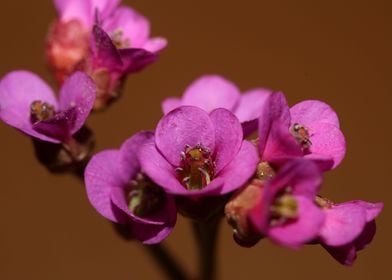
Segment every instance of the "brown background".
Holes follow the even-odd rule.
[[[99,150],[120,145],[124,139],[141,129],[153,128],[161,116],[160,101],[166,96],[181,95],[184,89],[192,80],[205,73],[219,73],[234,81],[244,90],[259,86],[283,90],[292,104],[305,99],[321,99],[332,105],[340,115],[343,130],[347,138],[348,151],[344,164],[326,176],[324,193],[338,202],[356,198],[385,202],[386,208],[378,221],[378,234],[370,247],[361,253],[355,266],[349,269],[339,265],[320,246],[308,246],[298,252],[278,247],[266,241],[251,249],[240,248],[232,241],[230,230],[226,225],[222,226],[219,242],[219,279],[358,279],[391,279],[390,260],[392,228],[390,206],[392,201],[391,170],[391,149],[392,5],[390,0],[338,0],[330,1],[298,0],[186,1],[124,0],[151,19],[154,35],[165,35],[171,42],[160,61],[139,75],[130,77],[122,100],[105,113],[92,116],[88,123],[96,132]],[[158,269],[139,244],[120,241],[108,224],[88,203],[84,190],[78,181],[72,177],[51,175],[35,161],[29,139],[0,122],[1,147],[0,220],[0,279],[161,279]],[[0,75],[15,69],[29,69],[50,80],[43,63],[43,42],[48,24],[56,16],[50,1],[2,0],[0,14],[1,51],[0,56]],[[192,236],[187,221],[180,219],[174,232],[167,242],[188,269],[195,272],[196,266]]]

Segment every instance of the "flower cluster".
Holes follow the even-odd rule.
[[[234,238],[241,246],[253,246],[262,238],[267,237],[281,245],[296,249],[306,244],[319,243],[342,264],[351,265],[355,259],[356,253],[370,243],[375,233],[375,219],[382,210],[383,204],[355,201],[337,204],[319,195],[323,173],[338,166],[345,154],[345,139],[340,129],[337,116],[330,106],[320,101],[305,101],[289,107],[283,93],[262,89],[255,89],[241,95],[235,85],[219,76],[206,76],[199,79],[190,86],[181,99],[169,98],[162,103],[164,115],[153,132],[137,134],[126,141],[119,151],[105,151],[95,156],[86,169],[86,185],[89,198],[94,207],[103,215],[113,221],[125,223],[132,229],[149,227],[148,234],[155,230],[155,241],[159,241],[170,232],[174,224],[173,213],[176,209],[181,213],[198,221],[225,214],[229,223],[233,228]],[[160,228],[148,221],[157,215],[167,217]],[[121,212],[120,217],[128,214],[128,219],[120,220],[113,214],[113,210]],[[135,235],[139,240],[151,242],[151,236]],[[247,140],[246,135],[255,132],[256,127],[257,138]],[[124,175],[118,170],[131,170]],[[152,213],[138,209],[153,209]],[[162,234],[162,228],[169,229]],[[144,199],[147,192],[148,200]]]
[[[91,157],[94,140],[85,123],[92,110],[106,107],[119,94],[126,75],[139,70],[156,60],[158,53],[167,45],[164,38],[150,38],[148,20],[131,8],[120,5],[119,0],[54,0],[60,18],[53,23],[47,39],[46,52],[49,64],[61,88],[57,97],[46,83],[29,71],[13,71],[0,80],[0,120],[33,138],[39,160],[53,171],[64,170],[83,175],[89,201],[102,216],[126,229],[130,236],[146,244],[160,243],[173,231],[178,213],[198,222],[206,222],[225,217],[232,228],[234,239],[240,246],[253,246],[265,237],[280,245],[295,249],[307,244],[320,244],[340,263],[351,266],[358,252],[365,248],[372,240],[376,230],[375,220],[384,205],[357,200],[341,203],[335,203],[319,194],[324,173],[337,167],[345,156],[346,146],[337,115],[329,105],[317,100],[307,100],[290,107],[283,93],[257,87],[242,94],[235,84],[218,75],[203,75],[189,86],[181,98],[169,97],[162,102],[163,115],[154,130],[138,132],[122,144],[121,148],[102,151]]]

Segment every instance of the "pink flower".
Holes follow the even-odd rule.
[[[141,241],[146,244],[152,244],[160,242],[170,234],[176,222],[176,208],[174,200],[172,196],[166,194],[163,189],[158,186],[151,181],[141,168],[137,154],[140,148],[154,136],[149,132],[140,132],[129,139],[123,144],[119,150],[105,150],[95,155],[88,164],[85,171],[85,181],[88,198],[96,210],[103,216],[113,222],[125,225],[130,231],[133,237]]]
[[[170,112],[161,119],[155,131],[155,139],[143,146],[140,153],[141,165],[146,174],[156,183],[160,185],[169,193],[186,196],[215,195],[225,194],[239,188],[254,174],[258,158],[255,147],[249,142],[244,140],[241,126],[237,118],[229,111],[225,109],[216,109],[209,113],[197,107],[191,106],[182,106]]]
[[[76,70],[82,70],[88,73],[93,79],[97,87],[96,109],[103,108],[120,95],[120,90],[127,75],[139,71],[156,60],[159,52],[166,47],[167,43],[166,39],[160,37],[150,38],[150,24],[146,18],[131,8],[119,5],[120,0],[56,0],[55,4],[59,14],[59,20],[54,23],[48,36],[46,50],[49,63],[58,82],[62,84],[67,77]]]
[[[76,72],[65,82],[60,91],[58,100],[54,93],[47,84],[34,74],[26,71],[15,71],[6,75],[0,82],[0,117],[5,123],[18,129],[26,134],[44,141],[55,143],[64,143],[69,144],[72,140],[72,136],[82,128],[93,106],[95,97],[95,86],[91,79],[85,74],[81,72]]]
[[[223,77],[216,75],[205,75],[194,81],[185,91],[181,99],[172,97],[165,99],[162,103],[162,109],[165,114],[180,106],[187,105],[195,106],[203,109],[208,112],[210,112],[218,108],[224,108],[231,111],[239,120],[243,127],[245,135],[248,135],[257,130],[257,121],[266,98],[271,91],[266,89],[259,88],[250,90],[241,94],[241,93],[237,86]]]
[[[319,190],[322,179],[320,171],[314,163],[305,159],[298,159],[287,162],[273,178],[265,182],[259,201],[249,214],[250,219],[256,231],[262,236],[268,237],[276,243],[296,249],[309,242],[317,238],[325,220],[325,216],[324,211],[315,204],[315,198]]]
[[[345,265],[352,265],[357,257],[357,252],[365,248],[372,240],[376,232],[376,227],[375,218],[379,215],[383,208],[383,203],[370,203],[358,200],[339,204],[335,204],[328,200],[319,197],[317,201],[324,210],[326,216],[326,220],[319,234],[319,241],[324,247],[336,260]]]
[[[259,150],[263,161],[282,164],[290,158],[303,157],[310,159],[318,163],[322,170],[326,170],[334,168],[341,162],[345,154],[345,139],[339,127],[338,117],[331,107],[321,101],[311,100],[301,102],[290,108],[289,107],[283,93],[272,93],[268,97],[262,108],[259,120]]]

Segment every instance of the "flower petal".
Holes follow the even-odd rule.
[[[180,193],[184,192],[185,188],[179,183],[175,169],[162,155],[157,149],[154,142],[152,141],[147,143],[140,148],[139,154],[140,162],[142,169],[156,184],[161,186],[169,193]]]
[[[322,243],[323,246],[333,258],[343,265],[350,266],[354,263],[357,257],[356,249],[354,245],[350,243],[344,246],[334,247],[323,244]]]
[[[258,89],[249,90],[241,95],[239,102],[234,112],[237,117],[241,123],[251,121],[259,118],[262,108],[265,108],[265,103],[268,99],[272,91],[267,89],[258,88]]]
[[[15,71],[6,75],[0,82],[0,118],[7,124],[16,128],[29,135],[45,141],[54,142],[56,143],[60,141],[57,140],[42,134],[34,130],[30,119],[31,105],[33,101],[41,101],[52,105],[56,110],[58,106],[56,98],[53,92],[47,84],[36,75],[30,72],[24,71]]]
[[[90,0],[91,2],[91,8],[93,13],[93,17],[95,15],[95,11],[98,10],[99,14],[99,18],[100,20],[104,19],[112,13],[119,4],[120,4],[121,0]],[[78,0],[78,1],[83,2],[83,1]]]
[[[70,77],[66,80],[60,91],[59,104],[60,110],[65,111],[75,107],[76,118],[72,124],[70,124],[70,130],[72,134],[76,133],[84,124],[92,109],[94,104],[96,93],[96,88],[94,83],[90,77],[86,74],[82,72],[76,72]]]
[[[239,90],[236,85],[222,77],[217,75],[209,75],[207,76],[203,76],[198,79],[191,84],[186,90],[183,96],[182,101],[183,105],[191,105],[196,106],[203,109],[208,112],[210,112],[217,108],[224,108],[229,110],[233,110],[240,98],[240,94]]]
[[[215,171],[218,173],[228,164],[235,158],[242,144],[243,140],[243,133],[241,125],[235,115],[229,111],[222,108],[213,110],[210,114],[210,118],[215,128],[215,161],[216,167]]]
[[[151,225],[140,223],[132,223],[131,226],[131,232],[133,236],[144,244],[149,245],[151,245],[159,243],[169,236],[168,235],[172,232],[175,224],[175,222],[171,224],[159,225]]]
[[[91,7],[91,1],[71,0],[54,0],[55,6],[60,16],[61,21],[66,22],[74,19],[82,22],[86,27],[86,28],[90,28],[93,22],[93,15]]]
[[[143,48],[148,39],[150,31],[150,24],[147,18],[146,18],[135,10],[129,7],[123,6],[117,8],[110,18],[103,22],[103,29],[109,34],[120,31],[122,32],[122,40],[129,40],[131,48]]]
[[[155,134],[157,148],[170,163],[175,166],[179,166],[181,160],[180,155],[184,150],[186,145],[195,146],[199,144],[208,149],[213,153],[215,148],[215,129],[209,115],[202,109],[192,106],[183,106],[172,111],[163,117],[158,124]]]
[[[116,47],[113,43],[110,37],[102,28],[97,25],[94,25],[93,30],[93,41],[91,45],[92,49],[91,48],[92,53],[93,65],[95,69],[104,68],[114,71],[122,69],[123,65],[120,55]]]
[[[268,235],[272,240],[282,245],[290,247],[295,249],[299,248],[306,243],[311,241],[316,238],[320,230],[323,225],[325,218],[323,211],[311,200],[305,197],[301,196],[294,196],[298,204],[298,218],[291,222],[287,222],[282,225],[277,225],[269,229]]]
[[[259,150],[261,155],[263,154],[265,149],[271,128],[274,122],[279,122],[282,126],[287,127],[287,131],[289,129],[290,121],[290,113],[288,105],[285,96],[280,92],[276,92],[268,95],[265,102],[264,101],[260,110],[259,125],[259,130],[258,134],[259,138]]]
[[[306,126],[313,123],[318,122],[327,123],[339,127],[339,120],[337,115],[335,111],[327,104],[321,101],[315,100],[308,100],[295,104],[290,110],[292,122],[293,124],[296,123]]]
[[[339,128],[333,125],[326,123],[312,123],[307,126],[310,136],[311,145],[310,149],[310,153],[317,155],[327,156],[332,158],[334,162],[332,168],[336,167],[340,164],[344,157],[346,152],[346,146],[345,139],[343,134]]]
[[[156,37],[154,38],[148,39],[146,43],[144,44],[142,48],[150,52],[157,53],[161,51],[166,47],[168,43],[166,38],[160,37]]]
[[[294,138],[289,131],[286,125],[281,122],[282,121],[277,120],[272,123],[269,129],[268,136],[265,143],[263,152],[260,154],[262,161],[266,161],[280,166],[282,165],[291,159],[296,158],[302,157],[303,153],[300,147]]]
[[[149,131],[143,131],[137,133],[125,141],[122,145],[120,149],[122,156],[122,165],[125,166],[133,168],[131,169],[137,169],[139,172],[141,169],[140,163],[138,157],[138,153],[142,146],[149,142],[153,141],[154,135],[154,133]]]
[[[137,49],[134,48],[130,49],[119,49],[118,51],[120,55],[122,62],[123,66],[122,71],[124,73],[130,73],[139,71],[146,67],[148,65],[156,61],[158,57],[157,56],[157,55],[151,52],[147,51],[143,49]]]
[[[112,189],[122,190],[124,186],[128,183],[129,177],[133,175],[122,172],[121,163],[121,153],[117,150],[106,150],[95,155],[88,164],[85,171],[85,180],[87,195],[90,202],[99,213],[106,218],[114,222],[125,223],[127,220],[126,215],[122,212],[115,210],[116,208],[113,204],[111,198]]]
[[[166,98],[162,103],[161,105],[163,113],[166,114],[175,109],[176,108],[181,106],[181,99],[179,98]]]
[[[324,225],[320,232],[320,236],[322,240],[326,245],[335,247],[345,245],[353,241],[360,235],[364,228],[366,223],[366,211],[364,207],[355,202],[345,202],[347,203],[338,204],[331,207],[332,208],[325,209],[326,216],[326,220]]]
[[[243,141],[242,145],[240,150],[231,162],[218,174],[219,178],[222,178],[224,182],[223,186],[219,194],[225,194],[235,190],[243,186],[255,172],[257,164],[259,160],[258,154],[256,149],[254,145],[248,141]]]

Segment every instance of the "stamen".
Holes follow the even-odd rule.
[[[39,101],[41,100],[36,100],[31,103],[30,110],[31,121],[34,123],[38,121],[42,121],[47,120],[53,118],[55,114],[55,110],[53,106],[45,102]]]
[[[270,223],[273,227],[273,225],[281,224],[287,221],[288,220],[297,218],[299,213],[298,212],[298,203],[297,201],[292,195],[288,194],[284,194],[276,199],[274,204],[270,206],[271,215],[271,219]]]
[[[162,208],[165,200],[165,194],[163,190],[154,183],[148,178],[143,176],[140,172],[136,176],[135,180],[130,180],[129,187],[126,192],[128,204],[128,209],[134,214],[141,217],[149,215]]]
[[[129,48],[131,47],[130,40],[128,39],[123,40],[123,31],[120,29],[118,29],[116,30],[110,34],[110,36],[112,40],[114,45],[119,49]]]
[[[210,183],[214,177],[214,173],[215,165],[213,161],[211,156],[211,152],[200,144],[198,144],[193,147],[189,145],[184,145],[184,151],[180,155],[181,162],[181,166],[175,169],[179,175],[179,179],[184,186],[185,187],[190,190],[195,189],[201,189]]]

